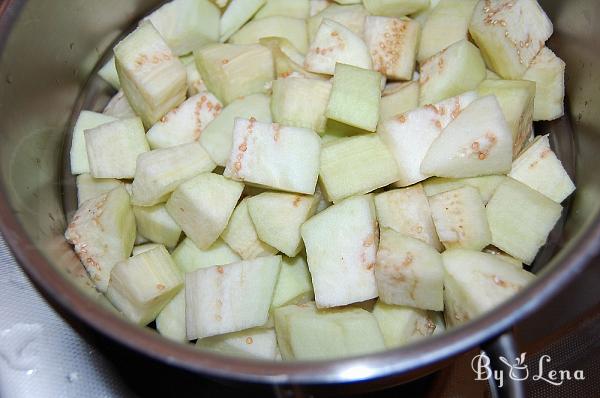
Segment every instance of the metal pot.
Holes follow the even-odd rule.
[[[444,366],[457,355],[480,345],[491,351],[515,350],[507,331],[516,323],[536,311],[583,271],[600,246],[600,224],[599,209],[600,179],[596,176],[597,154],[600,149],[600,112],[593,111],[600,98],[600,63],[595,46],[600,38],[600,2],[592,0],[539,1],[555,23],[555,35],[550,45],[567,63],[568,116],[557,122],[538,126],[545,132],[551,131],[555,149],[577,181],[578,191],[551,243],[533,266],[539,277],[536,282],[511,300],[483,317],[442,335],[407,347],[367,356],[325,362],[273,363],[224,357],[167,341],[152,331],[129,324],[102,305],[103,298],[93,290],[78,260],[63,237],[67,216],[64,211],[72,201],[72,183],[63,172],[63,155],[68,147],[68,121],[74,108],[100,109],[106,99],[102,87],[92,87],[87,96],[78,96],[98,60],[114,39],[135,20],[160,2],[144,0],[105,0],[101,2],[80,0],[4,0],[0,5],[0,228],[22,266],[47,297],[65,312],[119,344],[159,361],[200,374],[232,380],[287,385],[309,385],[369,381],[361,385],[367,389],[393,385],[418,378]],[[503,392],[522,393],[517,386],[510,386]]]

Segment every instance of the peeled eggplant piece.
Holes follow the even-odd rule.
[[[346,5],[332,4],[307,20],[307,24],[309,37],[309,42],[313,42],[324,19],[328,19],[336,22],[344,26],[359,37],[363,37],[364,31],[365,17],[369,14],[362,5]]]
[[[412,20],[377,16],[367,16],[365,24],[365,41],[368,47],[372,57],[374,70],[378,71],[384,75],[389,79],[398,80],[411,80],[415,67],[416,54],[419,38],[420,30],[420,26]]]
[[[432,104],[474,89],[485,79],[486,73],[485,65],[478,48],[465,39],[455,43],[430,58],[421,65],[419,81],[421,88],[420,105]]]
[[[135,177],[136,163],[138,156],[149,151],[149,146],[146,140],[144,127],[140,118],[131,118],[111,122],[84,131],[84,135],[91,175],[96,178],[113,178],[122,179]]]
[[[523,261],[527,265],[531,264],[540,248],[546,243],[549,234],[561,216],[562,206],[524,184],[509,177],[505,182],[498,187],[486,208],[488,220],[492,236],[492,244],[512,256]]]
[[[330,19],[324,19],[320,26],[315,38],[311,43],[304,62],[304,66],[311,72],[333,75],[335,71],[336,63],[350,65],[365,69],[372,69],[372,60],[367,46],[361,38],[343,25]]]
[[[107,297],[116,308],[123,313],[128,320],[141,325],[146,325],[154,320],[165,306],[179,291],[183,285],[182,277],[164,246],[160,246],[152,250],[139,254],[124,261],[117,263],[111,272],[107,293]]]
[[[409,15],[426,9],[429,5],[430,0],[363,0],[364,6],[371,14],[375,15],[392,16],[396,17]]]
[[[119,187],[123,186],[123,182],[116,179],[97,179],[86,173],[78,176],[76,181],[77,189],[78,206],[81,206],[85,202],[90,199],[96,198],[98,196]]]
[[[320,179],[324,192],[329,200],[336,203],[348,197],[368,193],[397,181],[399,177],[398,168],[391,153],[377,134],[365,134],[341,139],[331,142],[323,147],[321,155],[320,172]]]
[[[503,175],[492,175],[488,176],[467,178],[460,178],[456,179],[450,178],[434,177],[424,181],[423,186],[426,195],[429,197],[445,192],[446,192],[467,186],[477,188],[485,205],[487,204],[497,188],[501,184],[505,181],[507,177]]]
[[[219,40],[220,10],[208,0],[172,0],[159,8],[144,19],[152,22],[152,23],[168,45],[176,55],[182,55],[187,54],[202,46]]]
[[[277,344],[276,335],[274,329],[264,328],[253,328],[247,330],[199,339],[196,343],[196,347],[202,348],[228,355],[234,355],[237,357],[243,357],[267,360],[275,360],[279,352]]]
[[[418,108],[419,104],[419,84],[416,82],[408,82],[390,94],[386,95],[384,94],[380,101],[380,116],[379,123],[380,125],[388,120],[393,118],[394,116],[403,114]]]
[[[138,233],[153,242],[163,244],[168,248],[174,248],[177,244],[181,235],[181,229],[168,213],[163,204],[147,207],[134,206],[133,209],[136,220],[137,229]]]
[[[185,322],[185,286],[165,305],[156,318],[156,330],[162,335],[172,340],[177,341],[182,343],[187,342]]]
[[[195,55],[191,54],[180,58],[186,69],[187,77],[187,93],[188,97],[192,97],[202,92],[209,91],[205,84],[197,68],[194,56]]]
[[[121,90],[116,93],[111,99],[105,107],[102,113],[107,116],[110,116],[117,119],[126,119],[130,118],[137,117],[137,115],[129,103],[123,91]]]
[[[204,92],[191,97],[179,106],[168,113],[147,132],[147,139],[152,149],[172,147],[197,141],[209,123],[219,115],[222,109],[222,105],[218,99],[212,94],[208,92]]]
[[[114,89],[119,90],[120,88],[120,84],[118,74],[116,68],[114,55],[106,62],[102,68],[98,71],[98,75],[112,86]]]
[[[167,148],[154,150],[143,154],[138,157],[134,181],[132,185],[132,203],[139,206],[151,206],[166,201],[168,195],[172,192],[182,183],[200,174],[214,170],[216,166],[207,153],[200,144],[194,142]]]
[[[273,255],[277,253],[277,249],[260,240],[255,227],[249,213],[248,206],[248,198],[244,198],[237,206],[232,215],[225,230],[222,232],[221,237],[242,259],[249,260],[261,257]]]
[[[278,124],[261,123],[252,118],[248,120],[244,119],[236,119],[233,135],[232,151],[223,175],[228,178],[278,190],[313,195],[318,175],[320,152],[320,137],[311,130],[300,128],[282,126]]]
[[[395,348],[403,346],[434,334],[437,330],[435,321],[434,312],[403,306],[390,305],[378,300],[372,312],[376,318],[387,348]]]
[[[446,251],[442,254],[445,272],[445,310],[446,324],[450,326],[455,326],[475,318],[499,305],[510,298],[524,288],[535,279],[535,275],[512,265],[490,254],[460,249]]]
[[[282,16],[303,19],[309,18],[311,4],[309,0],[267,0],[265,5],[258,11],[254,17],[255,20],[273,16]]]
[[[443,130],[439,136],[431,145],[421,165],[421,172],[426,175],[453,178],[472,177],[497,174],[506,174],[511,168],[513,150],[512,133],[505,119],[499,104],[495,96],[487,96],[476,100],[465,109]]]
[[[130,203],[129,195],[124,187],[119,187],[83,203],[74,216],[66,231],[65,236],[68,242],[74,245],[74,251],[79,257],[94,283],[99,291],[105,292],[108,286],[111,270],[117,262],[127,259],[131,253],[136,235],[136,229],[134,215]]]
[[[564,115],[565,79],[565,62],[559,58],[548,48],[544,47],[532,61],[528,69],[523,76],[523,79],[536,82],[536,90],[533,119],[534,121],[545,120],[554,120]]]
[[[441,0],[431,11],[426,20],[424,21],[418,49],[418,61],[422,62],[433,56],[456,42],[467,39],[468,33],[468,27],[476,4],[479,0]]]
[[[321,308],[335,307],[363,301],[377,297],[378,295],[374,272],[378,240],[378,231],[372,195],[352,197],[328,208],[303,224],[301,232],[306,248],[308,263],[313,282],[317,306]]]
[[[267,322],[269,310],[281,265],[281,256],[269,256],[231,264],[200,269],[186,274],[186,318],[187,338],[190,340],[235,332],[263,325]]]
[[[230,37],[229,42],[235,44],[257,44],[261,38],[274,37],[279,37],[284,38],[290,41],[298,51],[305,54],[308,49],[308,38],[306,25],[306,21],[303,19],[281,16],[272,16],[251,21]]]
[[[470,186],[460,188],[437,194],[429,198],[432,217],[440,240],[447,249],[461,248],[480,251],[491,243],[492,238],[483,201],[477,189]]]
[[[271,115],[270,106],[271,99],[267,96],[263,94],[254,94],[235,100],[225,107],[221,112],[204,130],[200,136],[199,141],[215,163],[220,166],[225,166],[232,150],[233,134],[235,119],[240,118],[248,119],[253,118],[260,122],[271,123],[272,119]]]
[[[325,131],[327,117],[325,115],[331,92],[332,86],[331,82],[301,77],[289,77],[284,79],[278,79],[273,82],[273,92],[271,102],[271,111],[275,122],[288,126],[308,128],[320,133]]]
[[[325,113],[328,118],[335,121],[367,131],[375,132],[379,119],[379,105],[381,97],[381,74],[377,72],[349,65],[340,64],[336,64],[333,80],[333,83],[328,105]]]
[[[479,95],[483,96],[490,95],[495,95],[502,109],[504,115],[513,135],[513,156],[516,157],[521,151],[526,144],[530,133],[534,109],[534,99],[536,95],[536,88],[535,83],[524,80],[484,80],[479,86],[477,90]]]
[[[310,72],[305,69],[304,64],[305,59],[304,55],[297,50],[287,39],[279,37],[269,37],[258,40],[260,44],[270,49],[272,53],[276,76],[278,79],[292,77],[304,77],[312,79],[325,80],[329,80],[330,76]]]
[[[274,77],[273,57],[270,50],[258,44],[241,45],[231,44],[213,44],[202,48],[194,52],[198,69],[209,91],[213,93],[226,105],[241,97],[264,92],[266,83],[270,82]]]
[[[276,309],[274,313],[275,328],[283,360],[303,360],[336,359],[342,357],[371,353],[384,350],[385,346],[384,339],[373,315],[364,309],[348,307],[343,309],[325,310],[318,310],[313,303],[298,305],[292,305]]]
[[[180,185],[171,196],[166,205],[167,211],[190,239],[201,249],[208,249],[219,237],[226,227],[243,190],[243,184],[228,179],[220,175],[211,173],[203,173]],[[215,206],[216,202],[220,205]]]
[[[290,257],[296,256],[303,247],[300,231],[301,225],[315,213],[317,203],[313,196],[308,196],[280,193],[266,192],[250,198],[247,202],[249,215],[260,240],[282,252]]]
[[[381,232],[375,269],[375,276],[380,300],[388,304],[403,305],[426,310],[443,311],[443,270],[441,257],[436,249],[422,241],[399,233],[393,230],[383,228]]]
[[[302,304],[314,300],[314,293],[311,278],[306,260],[301,255],[294,258],[283,257],[281,269],[272,300],[271,309],[293,304]]]
[[[470,23],[469,30],[471,36],[481,51],[489,68],[505,79],[517,79],[521,78],[546,41],[553,33],[552,23],[536,0],[480,0],[476,6]]]
[[[375,195],[374,199],[377,213],[377,217],[380,228],[387,228],[422,241],[428,244],[440,252],[442,250],[442,246],[439,240],[432,218],[430,206],[421,184],[417,184],[413,186],[401,189],[396,189]]]
[[[250,20],[255,13],[266,3],[266,0],[231,0],[231,2],[221,17],[220,26],[220,42],[225,42],[249,20]]]
[[[575,190],[575,186],[570,177],[553,151],[550,146],[548,135],[543,136],[538,136],[523,152],[513,163],[512,169],[509,175],[512,178],[525,184],[548,197],[558,203],[562,202]]]
[[[83,110],[79,115],[72,133],[72,140],[70,152],[70,157],[71,173],[76,175],[90,172],[89,163],[86,147],[86,143],[84,134],[85,130],[91,129],[107,123],[113,122],[119,119],[115,117],[94,112]]]
[[[241,257],[236,253],[220,238],[207,249],[203,250],[197,247],[190,238],[185,238],[172,253],[172,257],[178,267],[182,273],[192,272],[198,269],[219,265],[224,265],[241,261]]]
[[[147,21],[141,23],[137,29],[115,46],[114,51],[117,70],[122,89],[135,112],[141,117],[146,127],[150,127],[169,111],[184,101],[186,96],[187,86],[186,82],[187,76],[185,68],[179,59],[170,49],[151,22]]]
[[[310,15],[311,17],[316,15],[320,12],[332,5],[335,2],[332,0],[309,0],[310,2]]]
[[[383,123],[378,129],[378,133],[394,157],[398,166],[400,174],[396,186],[408,186],[426,179],[429,175],[422,172],[421,165],[432,144],[438,137],[444,128],[453,120],[459,116],[478,96],[473,92],[467,92],[457,97],[446,100],[434,105],[425,106],[394,117]]]

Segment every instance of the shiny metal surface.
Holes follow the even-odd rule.
[[[458,329],[412,346],[365,357],[323,362],[278,364],[222,357],[166,341],[152,331],[138,328],[123,321],[97,302],[103,300],[89,285],[79,263],[62,237],[65,224],[60,177],[62,154],[67,121],[87,76],[110,41],[156,2],[137,0],[109,0],[101,2],[79,0],[29,1],[5,0],[0,7],[0,228],[24,268],[53,301],[88,325],[127,347],[141,352],[154,359],[195,372],[238,380],[277,383],[334,383],[377,379],[374,386],[390,385],[419,377],[441,367],[455,356],[502,334],[518,321],[533,313],[585,269],[589,260],[598,252],[600,237],[599,205],[600,181],[596,172],[600,142],[600,62],[596,49],[600,34],[600,25],[594,23],[600,16],[600,3],[594,0],[540,1],[554,21],[556,33],[551,46],[567,63],[568,73],[569,117],[558,123],[540,127],[552,130],[554,144],[563,160],[578,159],[575,165],[578,191],[566,220],[564,233],[553,242],[559,252],[548,264],[544,258],[536,264],[540,277],[531,287],[493,312]],[[571,147],[570,126],[575,132],[575,145]]]

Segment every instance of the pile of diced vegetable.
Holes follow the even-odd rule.
[[[82,111],[72,134],[71,171],[76,174],[80,207],[65,233],[97,287],[127,319],[144,326],[155,321],[157,331],[171,339],[222,352],[266,359],[320,359],[367,353],[400,346],[470,320],[509,298],[535,278],[522,267],[531,265],[562,213],[561,204],[576,188],[551,148],[549,135],[533,136],[532,121],[559,119],[564,113],[564,63],[544,44],[552,33],[552,23],[534,0],[172,0],[142,20],[137,28],[114,47],[114,56],[99,72],[118,91],[102,113]]]

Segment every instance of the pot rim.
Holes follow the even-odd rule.
[[[240,381],[279,384],[303,384],[310,385],[355,382],[416,372],[465,352],[499,336],[547,302],[580,273],[600,249],[600,217],[596,217],[563,248],[554,257],[531,285],[497,308],[474,320],[440,335],[403,347],[369,355],[326,361],[274,362],[228,357],[170,341],[156,333],[128,322],[102,307],[83,294],[66,280],[45,256],[37,249],[19,221],[9,201],[4,181],[0,181],[0,231],[20,264],[41,291],[62,309],[96,331],[130,349],[163,363],[202,374]],[[0,53],[11,30],[15,18],[24,2],[15,0],[0,1]]]

